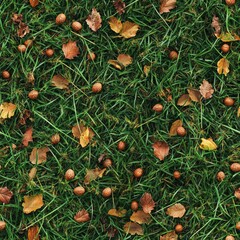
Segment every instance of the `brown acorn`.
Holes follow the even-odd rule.
[[[172,51],[170,51],[169,55],[169,59],[174,60],[176,60],[178,57],[178,52],[174,50]]]
[[[112,193],[112,189],[109,187],[105,188],[102,190],[102,195],[105,199],[106,198],[110,197]]]
[[[18,51],[22,53],[24,53],[26,50],[26,46],[22,44],[18,45]]]
[[[131,204],[131,208],[134,212],[135,211],[138,209],[139,205],[137,201],[132,201]]]
[[[4,221],[0,221],[0,231],[3,231],[6,227],[6,222]]]
[[[186,135],[186,131],[184,127],[180,126],[176,129],[176,131],[178,136],[182,136],[182,137]]]
[[[143,169],[142,168],[138,168],[134,170],[133,173],[134,177],[136,178],[140,178],[143,174]]]
[[[119,151],[124,151],[126,147],[126,143],[123,141],[119,141],[117,147]]]
[[[74,171],[72,169],[68,169],[65,173],[65,179],[68,181],[72,180],[73,178],[74,180],[75,175]]]
[[[226,53],[230,50],[230,46],[227,44],[223,44],[221,47],[221,51],[224,53]]]
[[[181,175],[181,173],[180,172],[176,170],[175,172],[174,170],[173,177],[176,179],[180,179]]]
[[[218,172],[216,177],[219,182],[224,180],[225,177],[225,173],[222,171],[220,171]]]
[[[37,99],[39,94],[40,93],[36,90],[33,90],[28,93],[28,97],[33,100]]]
[[[95,53],[94,52],[90,52],[89,54],[88,52],[87,59],[90,61],[94,61],[96,57]]]
[[[181,224],[177,224],[175,227],[175,231],[178,233],[182,232],[183,230],[183,226]]]
[[[223,102],[224,102],[224,105],[227,106],[233,106],[235,102],[234,99],[233,99],[230,97],[226,97]]]
[[[231,171],[234,172],[240,172],[240,163],[232,163],[230,166]]]
[[[54,50],[50,48],[45,50],[45,55],[48,57],[52,57],[54,54]]]
[[[5,71],[2,71],[2,77],[5,79],[9,79],[11,75],[7,70],[3,70]]]
[[[103,161],[103,166],[106,168],[108,168],[112,166],[112,160],[108,158]]]
[[[58,15],[57,16],[55,21],[57,25],[63,24],[66,20],[66,15],[63,13],[62,13]]]
[[[24,45],[28,48],[32,47],[33,43],[33,40],[29,39],[27,39],[24,43]]]
[[[233,0],[225,0],[226,4],[229,6],[235,5],[235,2],[237,1]]]
[[[72,22],[72,25],[71,26],[73,30],[77,32],[81,30],[82,28],[82,24],[80,22],[76,21]]]
[[[97,82],[93,84],[92,87],[92,92],[94,93],[98,93],[102,91],[102,84],[99,82]]]
[[[161,104],[156,104],[152,107],[152,111],[153,110],[156,112],[162,112],[163,109],[163,105]]]
[[[85,192],[85,188],[81,186],[77,186],[79,187],[75,187],[73,191],[75,195],[80,196],[84,194]]]

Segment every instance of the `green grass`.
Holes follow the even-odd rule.
[[[240,203],[234,196],[234,190],[239,187],[240,173],[231,173],[229,166],[231,162],[239,162],[239,119],[237,113],[240,85],[239,42],[230,43],[231,49],[229,53],[224,55],[220,50],[222,42],[213,35],[211,24],[213,15],[219,16],[223,31],[239,33],[240,16],[239,3],[232,7],[227,7],[224,1],[197,1],[191,0],[177,1],[177,7],[169,13],[159,14],[159,0],[143,1],[126,1],[126,12],[118,17],[111,1],[54,1],[44,0],[34,10],[27,1],[3,0],[0,7],[0,39],[1,43],[0,56],[0,71],[8,70],[12,75],[10,80],[0,79],[0,102],[12,102],[18,106],[14,116],[0,124],[0,187],[7,187],[15,194],[8,205],[0,204],[0,219],[7,222],[6,230],[0,232],[0,239],[9,240],[26,239],[28,227],[37,224],[40,228],[41,239],[108,239],[107,230],[113,228],[117,229],[116,239],[157,239],[180,223],[184,226],[184,231],[179,234],[179,239],[223,239],[231,233],[238,240],[240,235],[235,229],[236,222],[240,221]],[[151,223],[143,226],[145,236],[132,236],[124,234],[123,227],[132,213],[130,206],[132,200],[139,200],[144,192],[151,193],[156,203]],[[203,79],[207,79],[213,85],[215,92],[211,99],[185,107],[176,106],[177,100],[190,87],[199,88]],[[86,186],[86,193],[79,198],[73,194],[74,186],[83,184],[86,169],[102,167],[97,161],[102,152],[113,160],[113,165],[103,177]],[[127,39],[118,38],[108,25],[108,18],[114,15],[124,21],[128,20],[139,24],[140,29],[135,38]],[[72,137],[71,129],[80,119],[95,132],[95,146],[80,147],[76,139]],[[29,156],[33,148],[48,146],[50,150],[46,163],[37,166],[37,177],[32,181],[28,181],[28,173],[32,167]],[[24,195],[32,195],[42,193],[44,198],[44,206],[35,212],[27,215],[23,213],[22,204]],[[99,11],[103,21],[101,29],[94,34],[88,27],[85,21],[93,6]],[[154,139],[168,142],[170,149],[170,153],[162,163],[153,154],[152,144]],[[17,26],[11,22],[12,13],[23,13],[23,21],[30,26],[30,33],[21,39],[16,35]],[[109,59],[115,59],[120,52],[133,56],[133,63],[121,71],[115,69],[107,63]],[[61,47],[69,40],[77,41],[81,54],[72,61],[64,59]],[[166,215],[166,209],[173,204],[180,202],[188,209],[183,218],[175,219]],[[169,137],[168,133],[171,125],[177,118],[182,120],[187,132],[185,137]],[[70,80],[70,92],[51,87],[51,79],[55,74],[60,74]],[[212,137],[218,146],[218,150],[209,152],[198,149],[202,137]],[[217,61],[224,56],[230,61],[230,72],[226,77],[217,73]],[[78,223],[72,218],[82,207],[89,211],[92,220],[86,223]],[[23,134],[29,126],[33,127],[33,142],[26,148],[21,147]],[[127,208],[127,215],[123,218],[117,218],[106,215],[110,208]],[[34,40],[33,47],[22,53],[17,52],[17,46],[29,38]],[[70,26],[73,20],[78,20],[84,25],[80,34],[73,33]],[[31,118],[26,125],[20,125],[19,121],[25,109],[31,110]],[[61,26],[55,25],[55,18],[61,11],[67,15],[67,21]],[[64,178],[64,173],[69,168],[75,169],[76,178],[68,183]],[[102,188],[111,186],[114,190],[112,197],[105,200],[101,195]],[[164,97],[159,97],[159,91],[170,88],[173,100],[168,103]],[[96,94],[91,93],[92,84],[98,81],[103,84],[103,92]],[[222,102],[226,96],[230,96],[236,100],[234,107],[225,107]],[[134,179],[132,172],[137,167],[144,168],[144,175],[138,180]],[[34,88],[39,91],[39,98],[35,100],[27,99],[28,92]],[[180,53],[177,61],[171,61],[167,56],[172,48]],[[51,145],[50,137],[57,132],[62,136],[58,145]],[[119,140],[127,141],[127,151],[119,152],[116,147]],[[152,112],[152,106],[156,103],[164,104],[164,110],[160,113]],[[54,57],[48,58],[41,53],[47,48],[53,48],[55,52]],[[225,172],[226,178],[220,184],[216,179],[216,173],[221,170]],[[33,71],[35,78],[34,87],[27,82],[27,74]],[[172,173],[177,169],[183,174],[180,180],[173,180]],[[97,56],[94,62],[87,61],[87,55],[92,50]],[[148,76],[144,76],[143,65],[151,65],[151,70]],[[17,149],[12,149],[12,144],[17,144]],[[11,147],[4,151],[5,146]]]

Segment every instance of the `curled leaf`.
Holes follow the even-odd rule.
[[[74,220],[79,223],[86,222],[90,220],[90,217],[88,212],[84,209],[83,209],[76,213],[75,217],[74,215]]]
[[[213,16],[211,25],[212,27],[213,29],[214,27],[214,32],[215,36],[219,37],[218,36],[220,35],[221,31],[221,26],[219,22],[219,18],[215,16]]]
[[[87,23],[90,29],[95,32],[99,29],[101,28],[102,24],[101,25],[102,21],[99,11],[98,13],[97,10],[94,8],[93,8],[91,13],[86,20]]]
[[[207,80],[203,80],[203,82],[200,86],[200,92],[203,97],[203,98],[207,99],[211,98],[213,93],[214,93],[214,90],[212,86]]]
[[[182,126],[182,122],[179,118],[179,120],[174,121],[171,126],[169,133],[170,136],[174,136],[177,135],[177,128]]]
[[[228,32],[224,33],[222,33],[218,36],[217,36],[221,41],[226,42],[240,41],[240,36],[238,36],[238,35],[234,33],[232,34]]]
[[[119,15],[123,14],[125,11],[125,6],[126,8],[125,2],[124,2],[121,0],[114,0],[113,3],[113,4]]]
[[[23,212],[27,214],[28,214],[37,210],[38,209],[39,209],[44,205],[43,200],[43,195],[41,194],[37,194],[39,195],[29,196],[24,196],[24,202],[22,204],[23,208]]]
[[[2,187],[4,188],[0,188],[0,202],[5,203],[5,204],[9,203],[13,195],[13,192],[8,189],[7,187]]]
[[[123,228],[125,233],[133,235],[143,235],[143,227],[142,229],[141,225],[138,224],[133,222],[127,222],[124,226]]]
[[[135,212],[134,211],[130,218],[131,221],[136,222],[139,224],[150,223],[151,219],[151,215],[148,213],[143,212],[145,211],[139,210]]]
[[[218,66],[217,70],[218,74],[224,74],[226,77],[229,72],[229,61],[225,58],[221,58],[217,63],[217,68]]]
[[[184,215],[186,211],[185,207],[182,204],[178,203],[176,204],[175,204],[172,206],[168,208],[167,209],[166,214],[173,217],[174,218],[182,218]]]
[[[194,102],[201,102],[201,92],[200,94],[199,90],[193,89],[187,89],[190,99]]]
[[[31,31],[30,30],[28,26],[28,25],[23,22],[20,22],[19,24],[17,33],[20,38],[22,38],[27,34]]]
[[[90,184],[90,182],[97,179],[98,178],[102,178],[104,173],[106,170],[106,168],[102,169],[96,168],[94,169],[87,169],[86,171],[86,175],[84,179],[84,184]]]
[[[66,89],[66,90],[70,88],[68,88],[69,82],[66,78],[65,78],[62,76],[58,74],[59,75],[54,75],[51,82],[53,86],[54,86],[59,89]]]
[[[217,149],[217,145],[215,143],[212,138],[204,139],[206,138],[201,138],[202,141],[200,145],[200,148],[204,150],[210,150],[208,151],[215,150]]]
[[[181,95],[177,102],[177,105],[180,106],[187,106],[191,104],[191,100],[189,96],[189,94],[185,94]]]
[[[109,60],[108,63],[112,65],[117,69],[121,70],[125,67],[131,64],[132,62],[132,57],[130,55],[124,54],[119,54],[119,57],[118,55],[117,60]]]
[[[23,136],[22,144],[25,146],[28,146],[28,143],[33,141],[32,135],[33,131],[33,128],[31,127],[27,129]]]
[[[167,143],[162,141],[156,141],[152,146],[154,150],[154,155],[161,160],[165,160],[164,159],[169,153],[169,147]]]
[[[143,194],[140,200],[140,204],[142,207],[144,212],[147,213],[151,213],[151,212],[154,208],[155,207],[155,203],[153,199],[152,200],[152,196],[151,194],[146,192],[146,193]]]
[[[120,217],[120,218],[125,216],[127,211],[126,209],[118,209],[120,210],[115,209],[111,209],[108,211],[108,215],[115,216],[116,217]]]

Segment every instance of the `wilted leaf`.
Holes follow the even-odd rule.
[[[160,0],[160,14],[168,12],[176,7],[176,0]]]
[[[238,107],[237,113],[237,117],[240,117],[240,107]]]
[[[116,228],[112,227],[110,227],[107,231],[107,235],[110,239],[113,238],[114,238],[118,231]]]
[[[84,179],[84,184],[88,184],[92,181],[98,178],[98,177],[102,178],[104,173],[106,170],[106,168],[102,169],[96,168],[94,169],[87,169],[86,171],[86,175]]]
[[[221,26],[219,22],[219,18],[215,16],[213,16],[211,25],[212,27],[213,29],[214,27],[214,32],[215,36],[219,36],[221,32]]]
[[[189,94],[185,94],[181,95],[177,102],[177,105],[180,106],[189,106],[191,103],[191,97],[190,99]]]
[[[217,68],[218,66],[217,70],[218,74],[224,74],[226,77],[229,72],[229,61],[225,58],[221,58],[217,63]]]
[[[238,35],[234,33],[232,34],[228,32],[224,33],[222,33],[218,36],[217,36],[221,41],[225,42],[240,41],[240,36],[238,36]]]
[[[238,199],[240,200],[240,188],[236,188],[238,189],[235,189],[234,196]]]
[[[113,3],[114,6],[118,13],[118,14],[122,15],[121,14],[125,12],[125,7],[126,7],[125,3],[121,0],[115,0]]]
[[[122,24],[122,28],[120,34],[123,37],[127,39],[136,36],[136,34],[139,29],[140,28],[138,24],[131,22],[127,21]]]
[[[215,150],[217,149],[217,145],[215,143],[212,138],[208,138],[208,139],[201,138],[202,141],[200,145],[200,148],[204,150]]]
[[[0,202],[5,203],[5,204],[9,203],[13,195],[13,192],[8,189],[7,187],[2,187],[4,188],[0,188]]]
[[[144,66],[143,70],[146,77],[148,76],[149,72],[150,72],[151,66],[147,65],[144,65]]]
[[[139,224],[150,223],[151,219],[151,215],[148,213],[143,212],[145,211],[139,210],[135,212],[134,211],[130,218],[131,221],[136,222]]]
[[[86,20],[87,23],[90,29],[95,32],[99,29],[101,28],[102,24],[101,25],[102,21],[101,17],[100,15],[94,7],[92,10],[92,12],[88,17]]]
[[[143,194],[140,200],[140,204],[142,207],[144,212],[147,213],[151,213],[151,212],[154,208],[155,207],[155,203],[152,198],[151,194],[146,192],[146,193]]]
[[[21,125],[25,125],[26,124],[26,120],[29,119],[31,120],[30,115],[31,117],[31,112],[29,110],[25,109],[24,109],[19,120],[19,122]]]
[[[164,159],[169,153],[169,147],[167,143],[162,141],[156,141],[152,146],[154,150],[154,155],[161,160],[165,160]]]
[[[214,89],[213,89],[211,84],[206,80],[203,80],[203,82],[200,86],[200,92],[203,97],[203,98],[207,99],[211,98],[213,93],[214,93]]]
[[[170,231],[172,232],[169,232],[166,234],[162,236],[160,236],[160,240],[177,240],[178,238],[178,236],[175,231]]]
[[[112,30],[117,33],[121,33],[120,32],[122,29],[122,24],[120,20],[115,17],[110,17],[109,21],[108,22],[110,26],[111,30]]]
[[[39,233],[39,227],[36,225],[33,226],[28,228],[28,240],[40,240]]]
[[[125,67],[131,64],[132,62],[132,57],[130,55],[124,54],[119,54],[117,58],[118,62],[119,62]]]
[[[174,136],[177,135],[177,128],[182,126],[182,122],[179,118],[179,120],[174,121],[171,126],[169,133],[170,136]]]
[[[43,200],[43,195],[41,194],[37,194],[39,195],[29,196],[24,196],[24,202],[22,204],[23,208],[23,212],[27,214],[28,214],[37,210],[38,209],[39,209],[44,205]]]
[[[30,181],[35,178],[37,172],[37,168],[35,167],[31,168],[31,169],[28,175],[29,175],[29,181]]]
[[[33,72],[29,72],[27,76],[27,79],[29,83],[34,84],[35,78]]]
[[[22,22],[23,18],[23,15],[22,14],[18,14],[14,13],[12,19],[12,20],[14,23],[18,23]]]
[[[22,38],[27,34],[30,32],[28,25],[23,22],[20,22],[19,24],[17,33],[20,38]]]
[[[108,63],[112,65],[117,69],[122,70],[124,67],[119,61],[115,60],[109,60]]]
[[[0,107],[0,118],[4,119],[8,118],[12,118],[10,117],[14,116],[15,111],[16,109],[16,105],[11,103],[5,102],[1,104]]]
[[[40,164],[46,161],[47,159],[47,152],[49,151],[48,147],[45,147],[41,148],[33,148],[33,149],[30,155],[30,162],[33,164]]]
[[[39,1],[37,0],[29,0],[30,4],[33,8],[36,7],[39,3]]]
[[[32,137],[33,129],[32,127],[31,127],[27,129],[23,136],[22,144],[25,146],[28,146],[28,143],[33,141]]]
[[[193,89],[187,89],[190,99],[194,102],[201,102],[201,92],[200,94],[199,90]]]
[[[120,218],[125,216],[127,211],[128,210],[122,209],[118,209],[120,210],[115,209],[111,209],[108,211],[108,215],[119,217],[120,217]]]
[[[70,60],[74,58],[75,57],[80,54],[79,49],[77,46],[76,41],[69,41],[68,43],[64,44],[63,43],[62,50],[66,59],[70,59]]]
[[[123,228],[125,233],[133,235],[143,235],[143,227],[142,229],[141,225],[138,224],[133,222],[127,222],[124,226]]]
[[[60,89],[66,89],[66,90],[70,88],[68,88],[69,82],[69,81],[62,76],[60,75],[54,75],[51,82],[52,82],[52,85]]]
[[[90,219],[89,213],[84,209],[80,210],[79,213],[78,211],[74,217],[74,219],[75,221],[80,223],[89,221]]]
[[[174,218],[182,218],[184,215],[186,211],[185,207],[182,204],[178,203],[176,204],[175,204],[167,209],[166,214],[173,217]]]

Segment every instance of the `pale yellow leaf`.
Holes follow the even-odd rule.
[[[206,138],[201,138],[202,141],[200,145],[200,148],[204,150],[210,150],[208,151],[215,150],[217,149],[217,145],[216,144],[213,140],[212,138],[204,139]]]
[[[218,61],[217,66],[218,67],[217,70],[218,74],[224,74],[226,77],[227,75],[228,74],[230,70],[229,69],[229,62],[226,58],[222,58]]]
[[[43,195],[41,194],[37,194],[39,195],[29,196],[24,196],[24,202],[22,204],[23,208],[23,212],[27,214],[28,214],[37,210],[38,209],[39,209],[44,205],[43,200]]]
[[[108,215],[119,217],[120,217],[120,218],[125,216],[127,211],[126,209],[118,209],[120,210],[115,209],[111,209],[108,211]]]
[[[217,38],[221,39],[221,41],[225,42],[240,41],[240,36],[238,36],[238,35],[234,33],[232,34],[228,32],[224,33],[219,34],[221,35],[216,35]]]
[[[16,105],[11,103],[5,102],[1,104],[0,107],[0,118],[4,119],[11,118],[13,116],[14,116],[15,111],[16,109]]]

